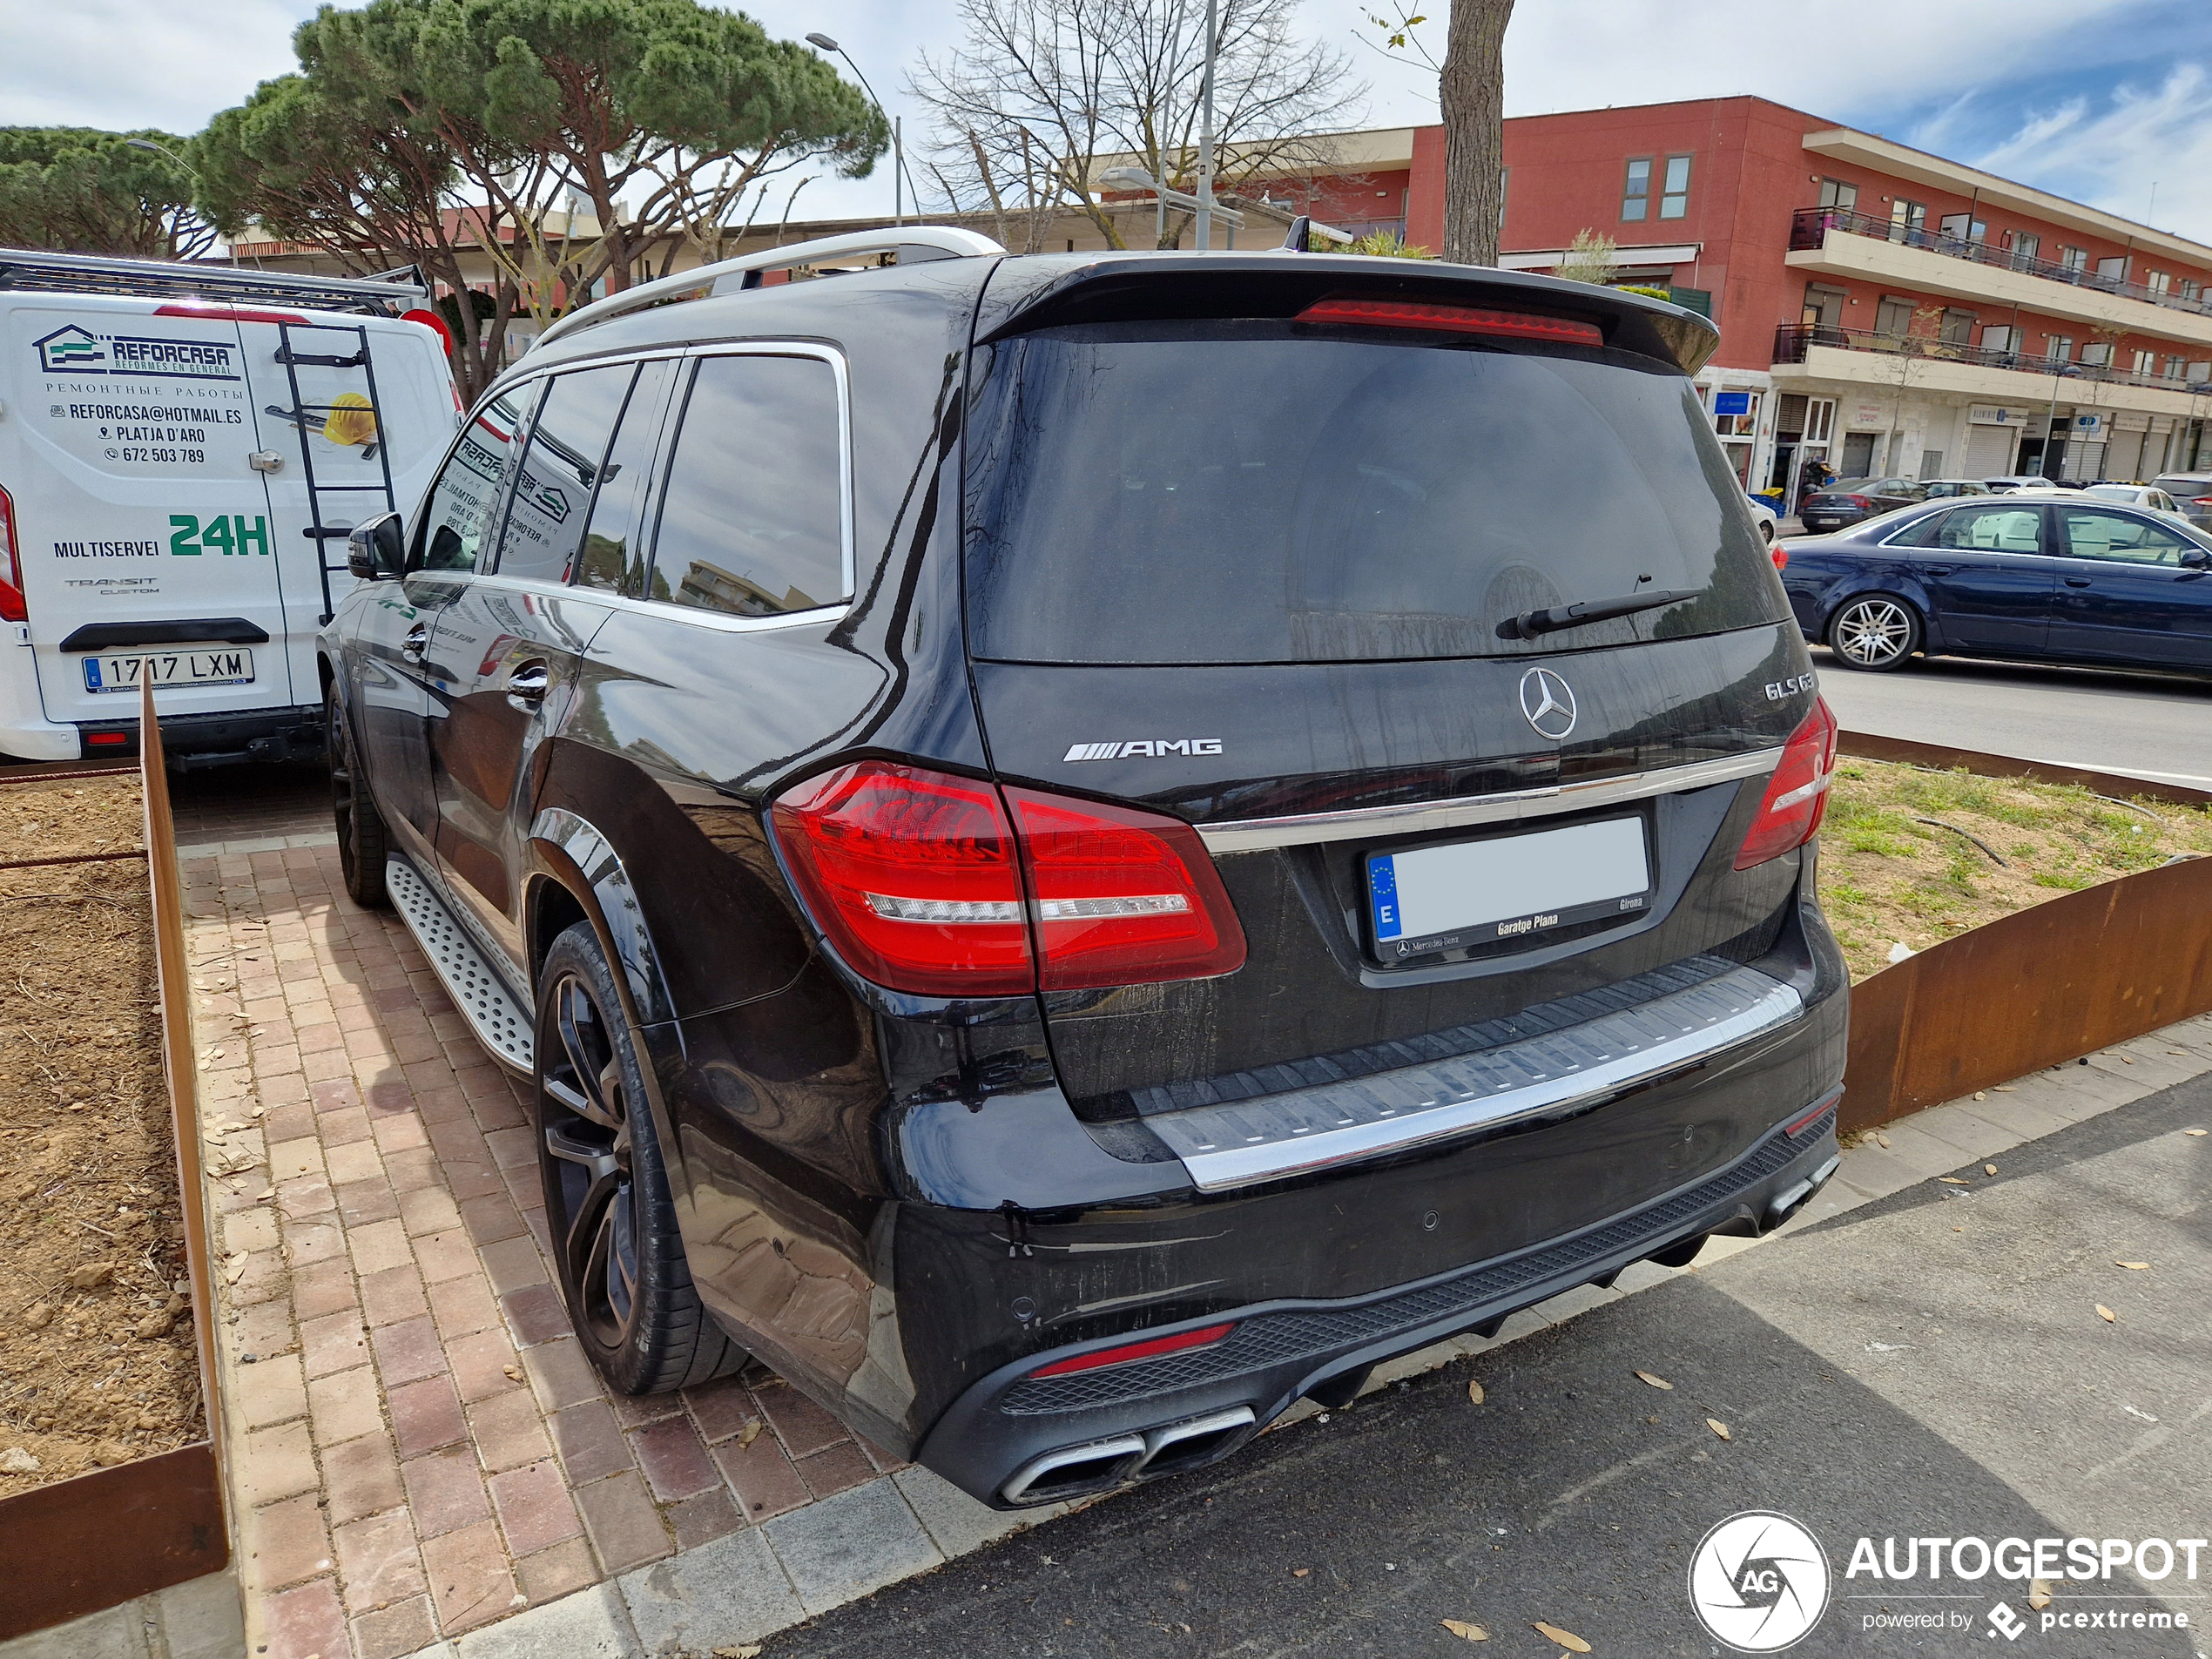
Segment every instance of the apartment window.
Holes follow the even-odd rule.
[[[1919,245],[1925,240],[1925,225],[1926,210],[1925,205],[1898,198],[1892,204],[1892,239]]]
[[[2201,284],[2195,280],[2184,278],[2179,283],[2178,294],[2183,300],[2194,302],[2199,300],[2202,293]]]
[[[2087,270],[2088,260],[2087,250],[2062,245],[2060,249],[2060,264],[2067,271],[2078,273]]]
[[[1966,212],[1947,214],[1939,221],[1939,231],[1944,237],[1955,241],[1979,243],[1986,240],[1987,225]]]
[[[2114,348],[2110,342],[2092,341],[2082,347],[2079,361],[2086,367],[2108,367],[2113,360]]]
[[[2114,281],[2123,281],[2127,278],[2128,261],[2128,257],[2124,255],[2104,258],[2097,260],[2096,272],[2099,277]]]
[[[2183,358],[2177,354],[2169,354],[2163,358],[2161,372],[2163,377],[2169,380],[2178,380],[2182,377],[2185,367]]]
[[[2020,331],[2017,327],[2005,325],[1992,325],[1983,328],[1981,344],[1984,350],[1994,353],[2010,353],[2018,349]]]
[[[2153,371],[2156,354],[2146,349],[2138,349],[2132,353],[2131,372],[2139,375],[2149,375]]]
[[[2040,254],[2040,239],[2039,234],[2022,232],[2009,233],[2009,241],[2012,250],[2021,262],[2035,260]]]
[[[2072,336],[2051,335],[2047,337],[2047,359],[2052,362],[2061,363],[2072,361],[2074,341]]]
[[[2146,273],[2144,278],[2144,286],[2153,295],[2165,295],[2170,291],[2173,278],[2169,273],[2154,271]]]
[[[1833,329],[1841,328],[1844,308],[1848,296],[1846,291],[1817,284],[1809,284],[1804,295],[1802,321],[1807,327]]]
[[[1623,221],[1641,221],[1648,217],[1651,180],[1652,160],[1648,158],[1630,158],[1627,164],[1621,217]]]
[[[2212,380],[2212,361],[2199,361],[2188,363],[2186,377],[2193,385]]]
[[[1680,219],[1687,215],[1692,157],[1683,155],[1666,158],[1659,218],[1662,219]]]
[[[1878,302],[1876,318],[1876,330],[1880,334],[1902,339],[1910,334],[1915,307],[1911,300],[1885,296]]]
[[[1848,211],[1856,209],[1858,191],[1855,184],[1831,179],[1823,179],[1819,185],[1817,206]]]
[[[1974,313],[1957,308],[1946,308],[1943,313],[1939,331],[1940,340],[1948,344],[1964,346],[1970,343],[1976,320]]]

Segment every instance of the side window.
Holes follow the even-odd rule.
[[[533,381],[503,394],[482,408],[465,428],[428,494],[423,520],[415,531],[415,562],[425,570],[464,572],[475,570],[482,542],[494,518],[507,470],[517,446],[515,441],[543,387]]]
[[[640,532],[652,457],[658,437],[666,391],[677,365],[664,360],[644,363],[626,401],[604,465],[574,577],[579,585],[634,596],[642,590],[643,537]]]
[[[2040,514],[2035,508],[1991,506],[1959,507],[1923,522],[1912,545],[1951,550],[1995,552],[2033,553],[2040,551]]]
[[[834,371],[819,358],[732,354],[701,359],[688,392],[669,464],[656,537],[650,597],[745,617],[772,616],[822,606],[845,597],[840,422]]]
[[[496,570],[501,575],[557,582],[567,579],[575,554],[583,539],[594,491],[623,401],[635,375],[635,365],[625,363],[555,375],[532,427],[501,536]]]
[[[2141,564],[2177,565],[2182,551],[2197,545],[2177,533],[2133,515],[2062,507],[2060,511],[2068,556]]]

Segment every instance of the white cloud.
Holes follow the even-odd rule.
[[[314,10],[314,0],[12,0],[0,17],[0,110],[10,125],[71,125],[117,129],[154,126],[188,135],[199,130],[217,110],[239,103],[260,82],[296,68],[290,41],[293,28]]]
[[[2012,177],[2031,179],[2054,191],[2201,240],[2212,240],[2212,126],[2204,117],[2207,72],[2201,64],[2187,64],[2174,68],[2154,90],[2127,84],[2114,89],[2108,107],[2094,114],[2091,100],[2075,96],[2047,111],[2032,113],[2011,138],[1973,158],[1976,165]]]

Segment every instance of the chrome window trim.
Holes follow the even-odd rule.
[[[1772,772],[1784,751],[1778,746],[1743,755],[1600,779],[1443,801],[1194,826],[1210,852],[1219,854],[1260,851],[1354,837],[1413,833],[1547,816],[1677,792]]]

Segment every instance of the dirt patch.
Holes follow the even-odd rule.
[[[160,1018],[145,864],[132,860],[0,872],[0,1496],[174,1448],[204,1435],[173,1152],[160,1053]],[[120,777],[71,784],[0,786],[0,861],[138,847],[143,833],[138,781]]]
[[[2045,785],[1845,757],[1839,764],[1821,837],[1820,894],[1856,981],[1886,967],[1898,943],[1917,951],[1970,928],[2072,891],[2161,864],[2179,854],[2212,854],[2212,817],[2204,809],[2152,800],[2105,799],[2079,786]]]

